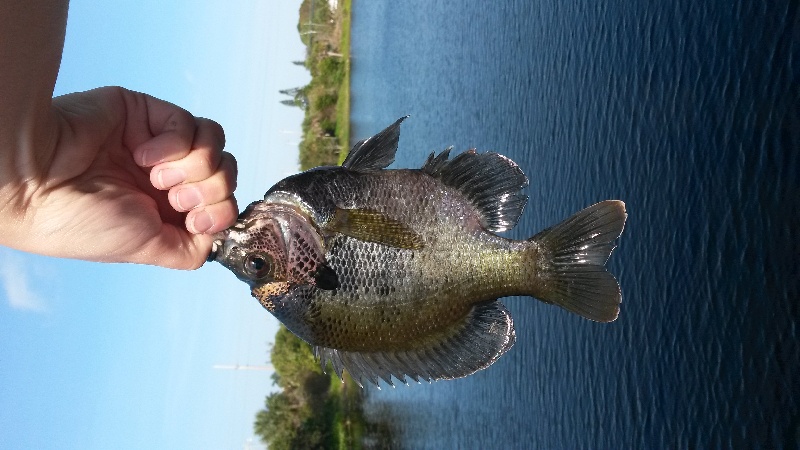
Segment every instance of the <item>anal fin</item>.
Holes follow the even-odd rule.
[[[515,226],[527,202],[527,196],[520,192],[528,183],[528,179],[516,163],[507,157],[494,152],[478,153],[473,149],[449,159],[450,148],[436,156],[432,153],[420,170],[459,191],[474,205],[479,214],[481,223],[486,229],[496,232],[508,230]]]
[[[370,352],[360,352],[346,351],[316,346],[313,350],[325,371],[329,362],[335,372],[341,379],[344,369],[362,386],[366,383],[372,383],[380,387],[380,379],[393,387],[392,378],[407,384],[406,377],[418,382],[422,380],[430,381],[459,378],[472,374],[491,365],[515,343],[515,335],[512,318],[504,306],[498,300],[474,306],[463,321],[435,335],[421,337],[416,348],[402,351]]]

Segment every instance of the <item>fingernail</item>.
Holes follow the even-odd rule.
[[[162,189],[166,189],[176,185],[186,180],[186,173],[181,169],[175,169],[171,168],[159,171],[157,176],[159,184]]]
[[[183,211],[187,211],[192,209],[199,205],[202,201],[202,197],[197,189],[193,188],[185,188],[178,191],[176,195],[176,202],[179,209]]]
[[[157,149],[153,148],[146,148],[142,150],[141,157],[142,162],[141,165],[143,167],[150,167],[155,165],[161,162],[164,157],[163,152]]]
[[[193,217],[189,225],[190,231],[196,234],[201,234],[207,231],[212,228],[214,224],[213,219],[208,212],[204,211],[198,211]]]

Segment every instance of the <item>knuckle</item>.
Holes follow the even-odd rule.
[[[221,163],[222,169],[231,172],[235,176],[238,172],[238,163],[234,156],[227,152],[222,152]]]
[[[237,182],[238,178],[236,165],[234,161],[229,170],[224,170],[224,178],[227,190],[227,191],[232,193],[237,187]]]
[[[195,165],[204,172],[210,175],[213,171],[218,162],[212,153],[208,151],[196,151],[192,153],[195,160]]]
[[[212,119],[197,117],[198,126],[204,130],[205,134],[211,137],[214,148],[220,150],[225,146],[226,139],[223,127],[217,122]]]

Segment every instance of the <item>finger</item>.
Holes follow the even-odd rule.
[[[232,196],[224,201],[202,207],[196,208],[188,213],[186,219],[186,227],[189,232],[195,234],[212,234],[230,227],[236,220],[238,213],[238,208],[234,197]]]
[[[136,146],[132,152],[135,162],[142,167],[150,167],[163,162],[181,159],[189,153],[193,143],[197,126],[195,118],[187,111],[173,104],[143,94],[133,93],[138,96],[134,108],[135,116],[128,119],[126,126],[132,128],[138,128],[140,136],[147,129],[152,137]],[[144,106],[138,105],[143,102]]]
[[[186,270],[196,269],[204,263],[211,249],[213,239],[212,235],[187,233],[185,229],[168,225],[163,228],[163,232],[142,247],[140,252],[129,258],[129,262],[155,265],[170,268]]]
[[[190,183],[204,180],[212,176],[220,164],[225,143],[224,131],[219,124],[209,119],[197,118],[197,130],[191,150],[184,158],[156,165],[150,173],[150,180],[154,187],[164,190],[182,183]]]
[[[226,152],[222,152],[220,163],[215,173],[203,180],[197,182],[180,184],[170,189],[168,196],[170,204],[176,211],[185,212],[201,206],[206,206],[223,201],[232,195],[236,187],[236,162],[233,156]]]

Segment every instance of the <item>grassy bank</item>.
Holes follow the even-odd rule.
[[[323,0],[306,0],[301,4],[298,30],[307,50],[304,64],[311,74],[311,82],[304,87],[293,90],[295,105],[304,109],[303,136],[299,146],[299,156],[301,170],[323,165],[333,165],[339,163],[349,146],[350,124],[349,118],[350,108],[350,22],[351,0],[340,0],[338,6],[334,11],[330,10],[327,2]]]
[[[341,150],[338,154],[338,162],[340,165],[346,156],[349,149],[350,129],[350,68],[351,64],[350,51],[351,0],[342,0],[340,4],[340,20],[341,28],[340,47],[344,60],[344,76],[340,85],[337,102],[336,113],[336,119],[337,123],[336,132]]]

